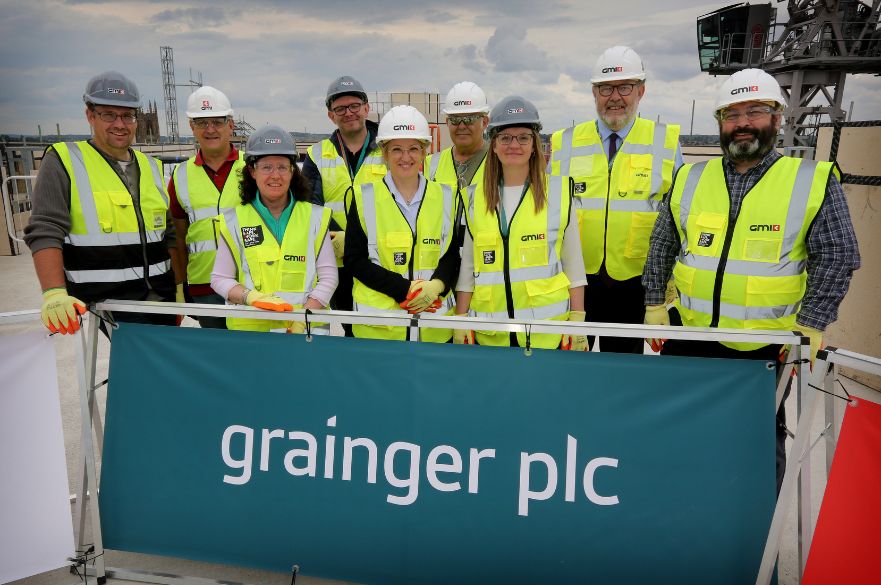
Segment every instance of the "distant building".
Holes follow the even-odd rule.
[[[154,144],[160,142],[160,135],[157,108],[155,101],[148,101],[147,110],[139,109],[137,113],[138,118],[136,136],[136,142],[143,144]]]

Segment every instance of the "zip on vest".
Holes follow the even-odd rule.
[[[510,275],[510,263],[509,242],[510,226],[521,206],[525,195],[529,189],[529,181],[528,178],[524,184],[518,204],[511,216],[510,221],[506,221],[506,228],[503,232],[501,224],[501,216],[504,212],[503,211],[502,191],[504,187],[503,179],[500,179],[499,190],[500,197],[499,208],[497,211],[497,220],[499,224],[499,231],[502,236],[502,240],[504,251],[504,260],[503,267],[506,297],[506,302],[509,318],[515,318],[512,287]],[[511,340],[511,345],[515,346],[516,333],[511,332],[509,336]]]

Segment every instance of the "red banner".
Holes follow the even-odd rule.
[[[804,575],[803,585],[877,585],[881,576],[881,555],[879,555],[877,537],[881,521],[881,432],[881,405],[861,399],[857,404],[846,409],[841,432]]]

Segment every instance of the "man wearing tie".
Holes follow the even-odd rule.
[[[639,103],[645,92],[645,69],[639,55],[629,47],[617,46],[605,51],[596,62],[591,80],[598,118],[554,133],[551,142],[552,151],[548,166],[549,174],[571,176],[575,183],[575,200],[588,286],[585,290],[586,321],[641,324],[644,316],[644,294],[641,277],[648,250],[649,240],[661,201],[671,186],[674,172],[682,163],[679,141],[679,125],[656,123],[637,116]],[[643,353],[643,339],[604,337],[600,343],[600,351],[622,353]]]

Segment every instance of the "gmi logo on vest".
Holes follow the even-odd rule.
[[[543,232],[538,234],[529,234],[521,236],[521,241],[525,242],[530,241],[538,241],[545,240],[545,235]]]
[[[285,261],[300,262],[305,262],[307,258],[303,255],[285,255],[284,258]]]
[[[623,72],[623,67],[621,66],[617,66],[615,67],[611,67],[603,68],[602,71],[603,74],[610,73],[614,73]]]
[[[781,227],[780,224],[754,224],[749,227],[750,231],[755,232],[767,231],[774,232],[779,232]]]
[[[748,93],[755,92],[759,91],[759,87],[754,85],[755,86],[748,86],[737,88],[730,91],[731,95],[737,95],[743,93]]]
[[[441,242],[440,239],[432,238],[425,238],[422,240],[422,244],[427,245],[435,245],[439,246]]]

